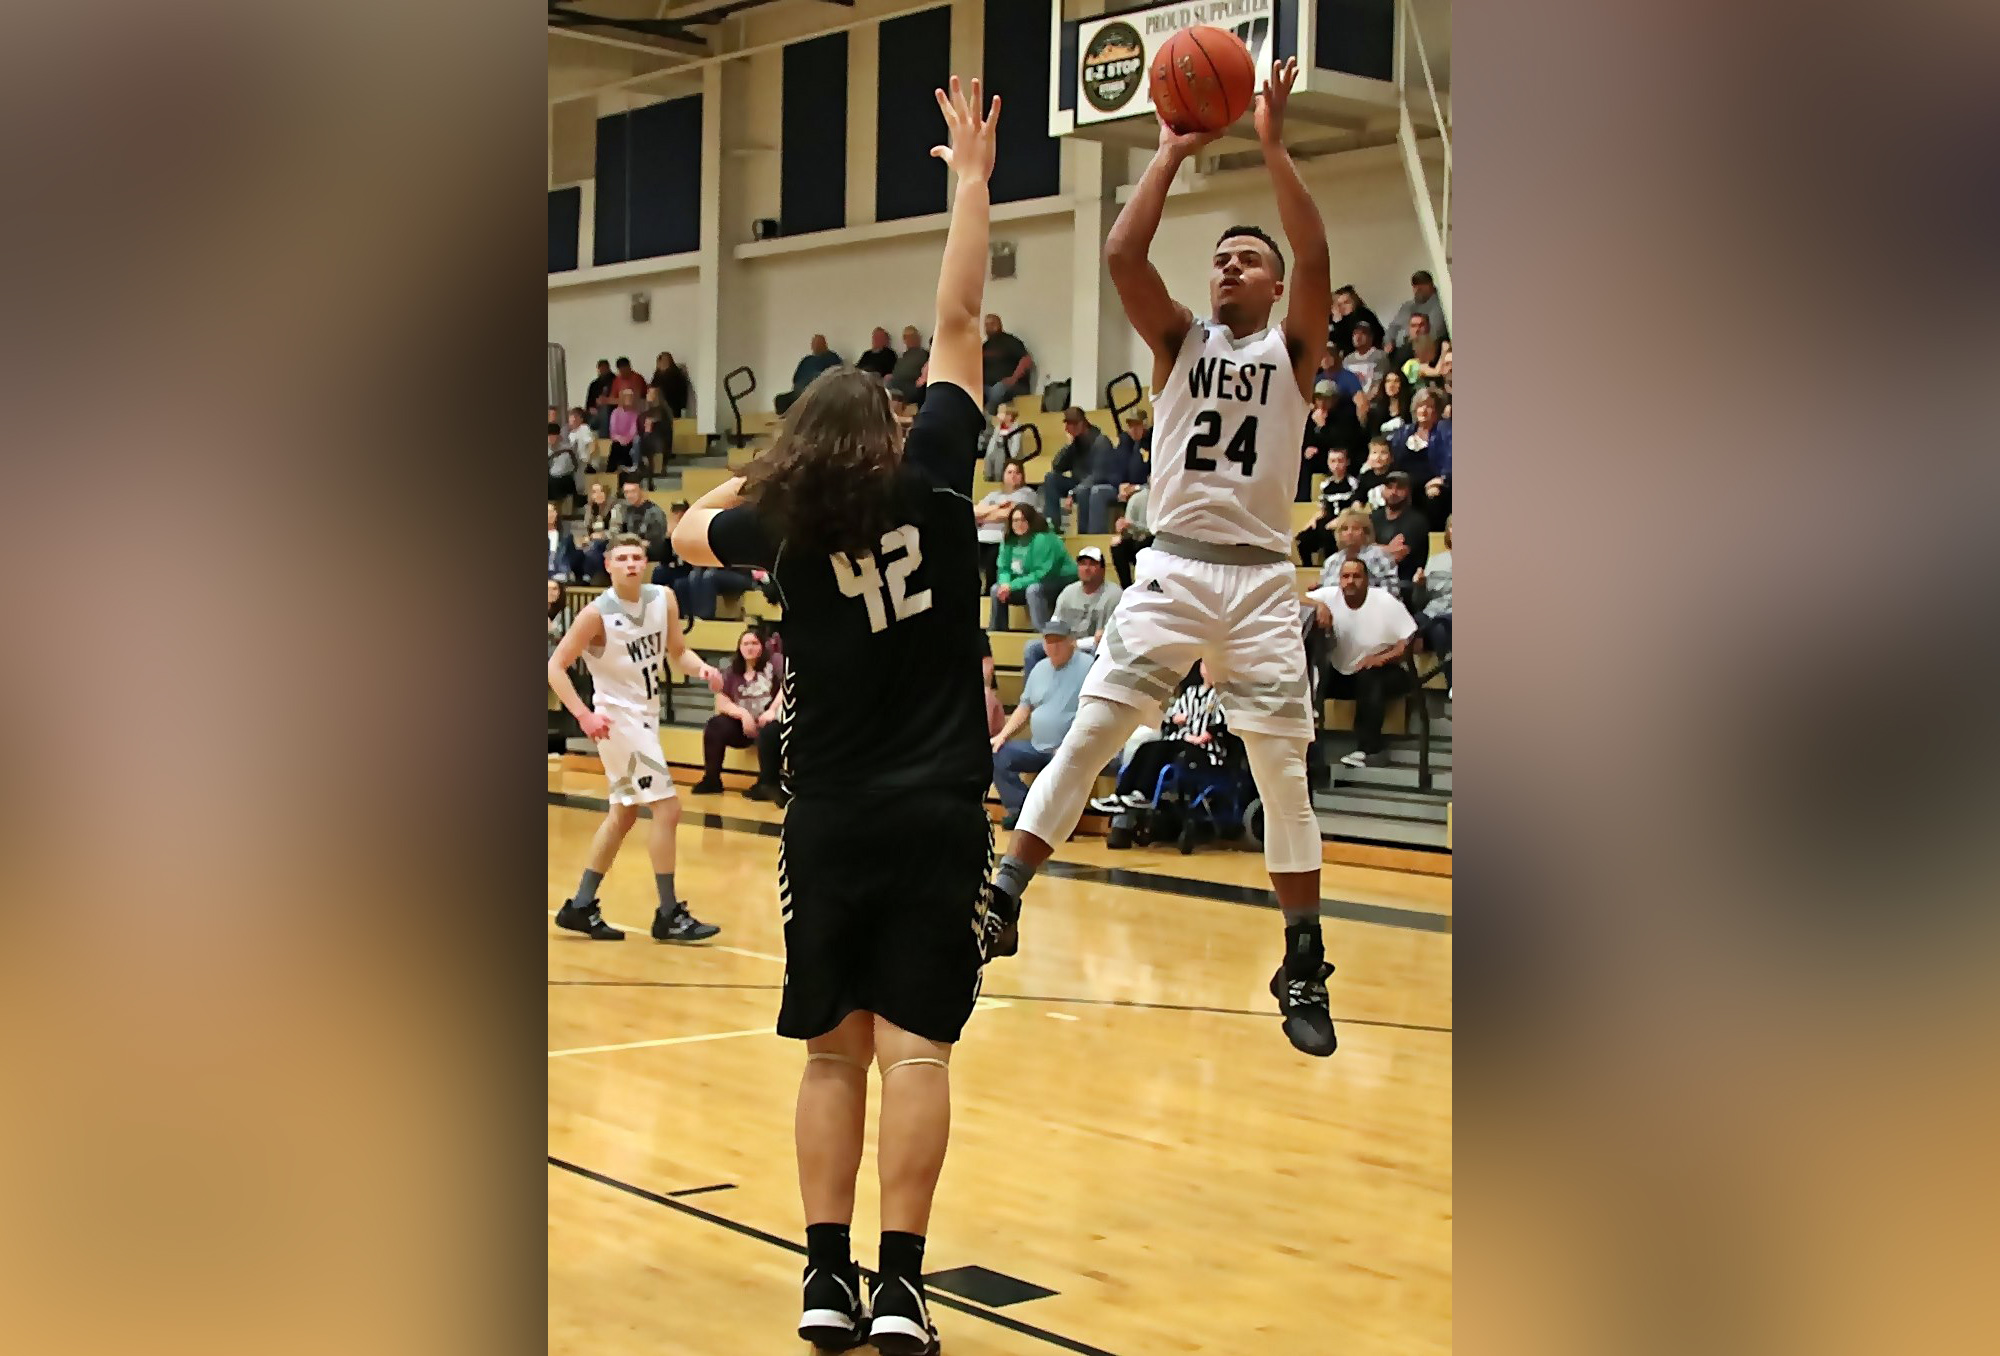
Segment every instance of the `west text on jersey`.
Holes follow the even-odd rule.
[[[1272,378],[1279,370],[1278,364],[1268,362],[1237,363],[1226,357],[1206,356],[1196,359],[1188,370],[1189,391],[1196,398],[1254,402],[1260,405],[1268,403]]]

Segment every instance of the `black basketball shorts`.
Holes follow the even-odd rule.
[[[979,992],[984,885],[992,858],[992,829],[978,794],[931,790],[836,799],[795,798],[788,806],[781,843],[778,886],[788,960],[777,1034],[807,1040],[825,1034],[856,1010],[871,1012],[914,1034],[943,1043],[957,1042]]]

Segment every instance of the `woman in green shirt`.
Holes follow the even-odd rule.
[[[1006,630],[1007,610],[1015,602],[1024,601],[1037,631],[1051,618],[1058,593],[1078,576],[1061,536],[1050,530],[1038,508],[1021,504],[1012,510],[998,551],[997,582],[990,593],[993,601],[990,630]]]

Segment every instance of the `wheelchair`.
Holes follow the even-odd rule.
[[[1114,817],[1107,836],[1107,848],[1118,850],[1174,841],[1184,856],[1206,841],[1241,841],[1254,850],[1262,847],[1263,813],[1240,744],[1231,738],[1231,747],[1220,765],[1203,760],[1197,766],[1171,760],[1158,773],[1148,806],[1127,808]]]

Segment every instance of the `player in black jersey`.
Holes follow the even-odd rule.
[[[937,1352],[922,1282],[923,1243],[950,1127],[948,1060],[976,999],[986,948],[984,882],[993,844],[982,798],[992,775],[982,671],[980,559],[970,494],[981,434],[981,304],[987,256],[997,97],[983,119],[980,81],[965,96],[956,77],[938,96],[950,143],[934,150],[958,175],[941,268],[926,401],[905,436],[878,377],[843,367],[818,376],[790,407],[774,445],[741,476],[701,498],[675,528],[674,548],[690,564],[764,567],[781,590],[786,666],[781,775],[790,795],[778,873],[788,966],[777,1030],[808,1047],[797,1104],[796,1139],[808,1245],[802,1336],[829,1350],[869,1341],[886,1356]],[[872,1061],[881,1064],[879,1147],[882,1229],[879,1276],[865,1311],[848,1245]]]

